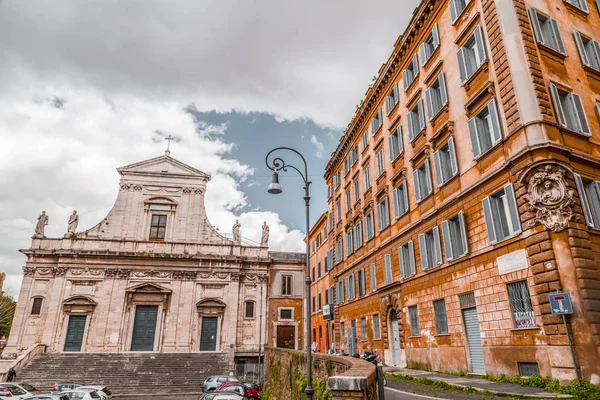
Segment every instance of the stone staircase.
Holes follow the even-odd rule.
[[[18,372],[17,381],[28,382],[45,392],[50,390],[54,383],[61,381],[71,381],[84,384],[107,385],[115,396],[134,395],[172,395],[201,393],[204,380],[211,375],[229,375],[229,358],[227,354],[217,352],[202,353],[46,353],[38,355]]]

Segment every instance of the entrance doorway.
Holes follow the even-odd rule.
[[[397,366],[401,364],[400,338],[399,331],[398,316],[396,310],[392,309],[390,318],[391,326],[392,347],[393,353],[393,364]]]
[[[486,371],[483,353],[481,337],[476,308],[463,309],[463,312],[466,330],[467,342],[471,363],[472,372],[476,374],[485,374]]]
[[[80,316],[70,315],[69,319],[65,343],[64,351],[77,352],[81,351],[82,344],[84,335],[87,316]]]
[[[200,351],[216,351],[217,339],[218,317],[202,317],[202,323],[200,343]]]
[[[138,305],[136,309],[131,347],[131,351],[153,351],[155,338],[156,326],[158,311],[158,306]]]
[[[295,326],[287,326],[277,326],[277,343],[276,345],[278,348],[295,349]]]

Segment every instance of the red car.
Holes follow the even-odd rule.
[[[243,384],[239,382],[223,382],[216,390],[217,392],[221,392],[225,391],[238,393],[243,395],[244,399],[255,400],[260,400],[260,395],[259,391],[255,388],[249,388]]]

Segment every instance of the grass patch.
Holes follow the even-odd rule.
[[[484,375],[483,378],[494,382],[511,383],[518,384],[522,386],[540,388],[550,392],[571,395],[574,400],[600,400],[600,391],[598,387],[584,380],[579,384],[575,379],[568,385],[561,385],[558,379],[554,379],[546,378],[536,375],[526,378],[518,376],[511,378],[501,375],[499,377],[495,377]]]

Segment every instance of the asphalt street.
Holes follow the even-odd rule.
[[[385,400],[424,400],[428,399],[441,400],[448,400],[441,397],[432,397],[424,395],[420,395],[406,392],[391,388],[386,388],[385,393]]]

